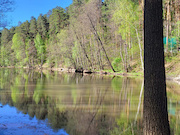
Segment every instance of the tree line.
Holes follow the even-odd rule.
[[[61,7],[57,7],[51,10],[46,15],[40,14],[38,18],[32,17],[30,21],[22,22],[18,26],[7,29],[6,28],[1,31],[0,60],[0,65],[3,66],[34,67],[42,68],[42,66],[53,67],[69,67],[77,69],[81,68],[85,69],[100,70],[105,70],[109,69],[116,71],[130,72],[137,68],[140,70],[144,70],[143,55],[143,11],[144,5],[143,1],[139,0],[131,1],[133,0],[105,0],[103,3],[102,0],[73,0],[73,3],[65,9]],[[173,0],[165,2],[164,7],[164,19],[171,15],[171,18],[166,20],[164,24],[164,29],[169,30],[165,33],[168,34],[167,39],[173,36],[179,37],[178,30],[179,32],[179,23],[180,19],[179,14],[179,6],[177,0]],[[170,8],[168,9],[169,5],[175,8]]]

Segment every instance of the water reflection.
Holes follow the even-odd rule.
[[[116,135],[122,134],[126,135],[131,134],[142,134],[142,120],[143,88],[144,84],[142,79],[134,78],[110,77],[106,76],[90,75],[84,76],[81,74],[67,74],[55,72],[50,72],[46,71],[42,72],[16,69],[0,69],[0,103],[3,105],[7,104],[15,107],[21,112],[28,115],[31,119],[35,118],[39,120],[47,120],[47,127],[51,127],[54,131],[55,135],[59,129],[64,129],[69,135],[94,135],[98,134],[107,135],[111,134]],[[170,119],[172,130],[174,134],[180,133],[176,127],[180,125],[179,114],[179,110],[180,106],[178,101],[180,101],[178,94],[174,94],[171,90],[175,91],[180,87],[173,84],[168,84],[168,99]]]
[[[177,127],[180,127],[180,85],[178,83],[174,82],[172,82],[168,81],[167,84],[167,88],[168,104],[169,119],[171,131],[171,134],[178,135],[180,134],[180,128]]]

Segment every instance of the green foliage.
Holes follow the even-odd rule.
[[[23,63],[22,59],[23,61],[25,57],[25,46],[22,36],[23,35],[19,33],[15,33],[17,34],[14,34],[12,41],[13,43],[11,49],[13,49],[14,50],[17,61],[18,62],[21,64],[18,66],[23,66],[24,61]]]
[[[37,23],[35,18],[33,16],[30,21],[30,28],[29,32],[31,37],[35,37],[37,33]]]
[[[139,49],[143,44],[143,16],[142,5],[138,1],[128,0],[104,0],[103,2],[95,0],[73,0],[73,3],[65,9],[61,7],[57,7],[51,10],[45,15],[40,14],[38,18],[32,17],[30,21],[20,22],[18,26],[10,29],[4,29],[1,33],[0,60],[1,66],[16,66],[14,65],[30,67],[38,65],[42,67],[45,63],[51,67],[69,67],[74,68],[83,67],[84,69],[103,70],[111,72],[110,67],[107,61],[107,57],[109,57],[110,62],[114,69],[119,72],[132,71],[141,65],[139,56],[140,52],[142,57],[143,52]],[[176,46],[174,46],[174,50],[177,50],[180,41],[179,38],[179,28],[180,24],[179,21],[174,20],[171,33],[171,36],[176,38],[177,42]],[[107,51],[107,55],[103,53]],[[165,58],[169,61],[169,57]]]
[[[4,29],[2,32],[1,39],[0,56],[1,60],[0,62],[2,66],[9,66],[13,64],[14,64],[13,61],[12,54],[13,54],[11,49],[12,43],[12,41],[11,40],[14,33],[14,29],[13,28],[9,30],[8,29]]]
[[[72,56],[75,60],[77,56],[79,53],[78,51],[79,49],[78,50],[79,46],[76,40],[74,44],[76,45],[72,48]]]
[[[113,67],[116,71],[122,71],[123,69],[122,61],[120,57],[119,59],[118,57],[114,59],[112,63]]]
[[[25,50],[26,58],[24,59],[24,63],[28,63],[28,62],[30,58],[28,57],[30,57],[29,53],[30,55],[29,51],[31,50],[29,50],[31,43],[31,41],[28,37],[26,40],[25,46],[26,44]]]
[[[68,16],[64,9],[60,7],[56,7],[56,8],[52,10],[52,14],[50,15],[49,22],[49,27],[50,31],[49,31],[51,35],[59,33],[61,29],[63,29],[66,25],[67,27],[68,21],[67,23]]]
[[[10,34],[9,30],[5,28],[6,29],[3,29],[1,37],[1,43],[2,45],[6,45],[11,39],[10,38]]]
[[[61,62],[61,64],[66,64],[64,65],[68,66],[69,60],[68,56],[69,54],[70,49],[67,47],[66,42],[67,37],[68,39],[68,34],[66,29],[62,29],[57,35],[57,41],[58,39],[57,45],[58,43],[58,48],[56,48],[57,50],[57,55],[54,57],[56,57],[60,60],[57,60],[58,66]],[[57,57],[58,56],[60,57]]]
[[[3,46],[1,46],[1,65],[6,66],[7,66],[9,62],[8,63],[9,59],[8,61],[8,56],[6,50],[7,49]]]
[[[179,35],[180,36],[179,32],[180,30],[180,21],[177,21],[175,24],[174,28],[171,32],[172,35],[174,36],[178,36]]]
[[[116,118],[117,127],[116,127],[112,130],[111,131],[111,135],[120,135],[118,134],[125,135],[137,135],[142,134],[141,128],[139,127],[138,129],[139,124],[138,126],[136,122],[132,120],[128,120],[128,117],[126,113],[121,113],[121,117],[117,119]]]
[[[38,32],[44,40],[45,37],[47,37],[48,29],[49,26],[47,22],[47,18],[45,17],[41,14],[40,15],[37,20],[37,28]]]
[[[133,1],[129,0],[119,0],[115,2],[117,3],[116,4],[117,8],[115,12],[114,11],[113,19],[119,26],[118,32],[121,33],[122,39],[125,40],[127,39],[127,35],[128,37],[130,32],[131,36],[135,33],[135,29],[137,29],[139,18],[138,19],[139,15],[138,7]]]
[[[23,37],[28,37],[29,35],[30,28],[30,24],[27,20],[26,22],[22,23],[20,27],[21,27],[22,31],[21,30],[21,34],[23,34]]]
[[[67,47],[66,42],[65,44],[67,37],[68,39],[68,35],[67,30],[63,29],[61,30],[60,30],[58,34],[53,36],[50,36],[50,37],[47,44],[47,59],[49,66],[57,67],[61,64],[64,65],[68,66],[67,65],[69,62],[69,58],[67,56],[70,54],[66,52],[69,52],[69,48]]]
[[[37,52],[38,61],[40,61],[37,63],[41,64],[42,67],[43,62],[44,64],[46,50],[45,45],[43,39],[42,39],[40,34],[39,33],[36,35],[36,39],[35,37],[34,41]]]
[[[171,53],[166,53],[165,56],[165,62],[170,62],[174,61],[175,62],[179,60],[176,55],[172,56]]]

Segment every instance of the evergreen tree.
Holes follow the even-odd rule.
[[[30,32],[29,30],[30,36],[34,38],[36,36],[37,32],[37,23],[35,18],[33,17],[31,17],[30,24]]]
[[[23,23],[22,22],[21,27],[20,25],[22,32],[21,30],[21,35],[22,33],[25,40],[28,36],[29,38],[30,25],[31,24],[27,21]]]
[[[117,71],[123,70],[127,72],[137,68],[139,71],[143,71],[143,57],[142,53],[143,49],[141,47],[143,43],[143,2],[130,0],[104,0],[103,2],[100,0],[73,0],[73,3],[68,8],[64,9],[61,7],[57,7],[51,10],[45,15],[40,14],[37,20],[32,16],[30,21],[20,22],[18,26],[10,29],[3,29],[1,37],[1,65],[14,65],[16,62],[24,66],[29,66],[37,64],[41,66],[45,62],[52,66],[56,65],[65,65],[70,67],[101,70],[113,68]],[[168,30],[167,34],[171,39],[172,35],[175,40],[179,40],[179,22],[178,13],[179,13],[177,0],[166,0],[164,3],[164,18],[167,18],[167,12],[169,16]],[[0,9],[0,11],[5,11],[4,9]],[[10,58],[16,58],[16,61]],[[5,2],[9,2],[12,0],[8,0]],[[177,49],[179,49],[177,41]],[[2,8],[9,9],[4,7]]]
[[[50,31],[49,31],[51,35],[59,33],[61,29],[62,29],[67,26],[68,21],[67,23],[68,16],[64,9],[60,7],[56,7],[56,8],[52,10],[52,14],[50,15],[49,22],[49,27]]]
[[[6,29],[3,29],[1,37],[1,45],[5,46],[5,45],[9,44],[8,43],[11,39],[10,31],[9,30],[5,28]]]
[[[15,27],[11,27],[13,28],[10,28],[9,32],[10,30],[10,38],[12,41],[13,36],[15,33]]]
[[[47,36],[48,28],[47,26],[48,24],[46,19],[41,13],[40,16],[38,18],[37,22],[37,26],[38,32],[42,37],[44,40]]]

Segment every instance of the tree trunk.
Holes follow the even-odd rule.
[[[143,122],[144,130],[143,128],[144,135],[170,135],[170,131],[168,118],[167,105],[166,87],[165,76],[164,57],[163,36],[163,29],[162,8],[162,0],[145,0],[145,5],[144,26],[144,66],[144,99]]]
[[[169,1],[168,1],[167,5],[168,3],[167,8],[167,16],[166,20],[167,18],[166,23],[167,23],[166,26],[166,53],[168,53],[168,46],[169,32],[169,16],[170,12]]]
[[[176,22],[180,21],[180,10],[179,6],[180,8],[179,3],[180,3],[179,0],[175,0],[175,3],[176,7],[175,5],[176,9],[175,12],[176,12],[175,16],[176,14]],[[177,33],[178,33],[177,37],[180,37],[180,23],[176,24],[177,26]],[[180,48],[179,44],[180,46],[180,41],[178,38],[177,41],[177,51],[179,51],[179,46]]]
[[[76,38],[80,44],[81,48],[82,48],[83,52],[89,63],[89,65],[92,69],[92,62],[90,60],[90,58],[89,58],[87,53],[83,44],[77,35],[76,31],[74,30],[73,30],[75,34]]]
[[[123,63],[123,69],[125,69],[125,64],[124,59],[122,53],[122,41],[120,41],[120,53],[121,59]]]
[[[141,63],[143,71],[144,71],[144,64],[142,55],[142,51],[140,39],[138,33],[137,29],[135,29],[136,31],[136,33],[138,41],[140,51],[140,55]]]
[[[128,68],[127,63],[128,65],[127,59],[128,55],[127,48],[127,44],[124,44],[124,49],[125,55],[124,59],[125,65],[124,69],[125,67],[125,72],[128,72]]]
[[[116,72],[113,67],[110,61],[108,56],[107,55],[106,51],[100,38],[97,32],[97,30],[96,30],[94,25],[93,24],[91,19],[87,13],[87,17],[88,17],[94,31],[94,35],[99,41],[103,51],[107,60],[109,64],[109,65],[113,71],[114,72]]]

